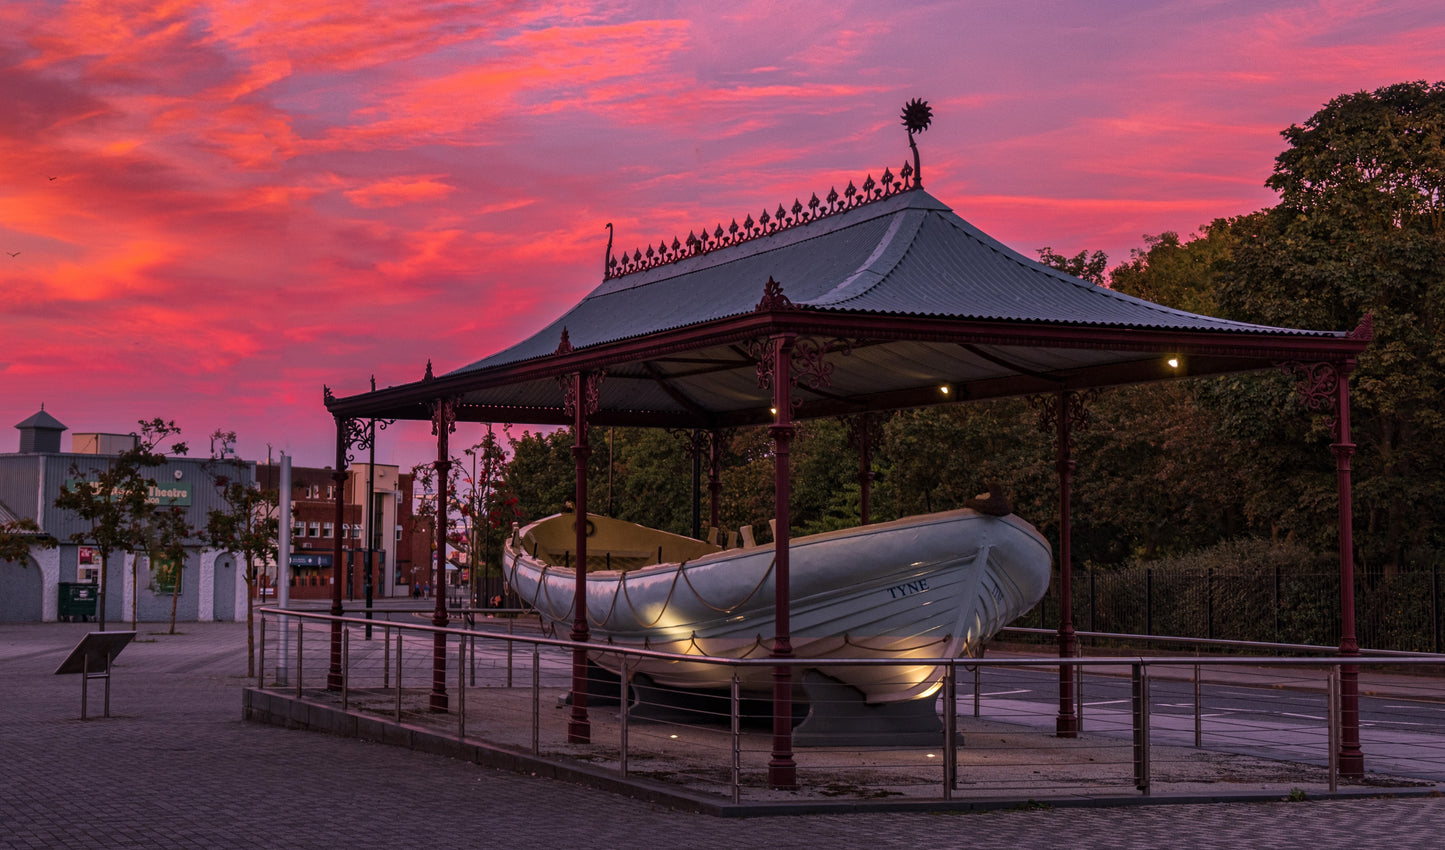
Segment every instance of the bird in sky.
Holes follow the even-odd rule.
[[[9,251],[5,252],[10,255],[9,256],[13,258],[18,256],[20,252],[19,251],[13,252],[7,252]]]
[[[50,181],[54,181],[59,178],[57,177],[59,176],[49,176],[46,178]]]

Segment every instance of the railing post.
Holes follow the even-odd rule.
[[[1431,616],[1433,653],[1441,653],[1441,635],[1439,611],[1440,594],[1439,589],[1439,574],[1438,563],[1432,561],[1431,570]]]
[[[342,709],[345,713],[349,708],[349,643],[350,627],[343,624],[341,632],[341,654],[340,687],[342,694]]]
[[[298,700],[302,698],[303,670],[303,620],[297,617],[296,660],[296,696]]]
[[[629,696],[630,688],[629,683],[628,656],[624,654],[620,658],[620,683],[619,748],[620,746],[619,765],[621,776],[626,779],[628,773],[629,724]]]
[[[458,742],[465,742],[466,698],[466,680],[465,657],[468,648],[466,641],[458,641],[458,661],[457,665],[458,673],[457,703],[458,723]]]
[[[540,644],[533,643],[532,648],[532,724],[531,728],[532,736],[532,753],[535,755],[539,753],[540,696]]]
[[[944,776],[943,799],[951,799],[956,785],[957,757],[957,721],[956,662],[951,661],[945,669],[944,689]]]
[[[1201,687],[1201,666],[1197,662],[1194,666],[1193,684],[1194,698],[1194,744],[1196,748],[1202,748],[1202,710]]]
[[[402,717],[402,687],[403,683],[402,666],[403,643],[404,631],[398,630],[395,655],[396,671],[396,695],[395,706],[396,722],[400,725]]]
[[[1075,682],[1075,697],[1076,731],[1083,731],[1083,698],[1083,665],[1079,664],[1074,667],[1073,673]],[[1082,649],[1081,644],[1078,648],[1078,654],[1074,657],[1082,657]]]
[[[734,667],[730,689],[731,756],[730,786],[731,800],[732,804],[738,804],[740,799],[741,750],[740,685],[740,677]]]
[[[513,635],[514,631],[515,616],[508,619],[508,634],[509,638],[506,642],[506,688],[513,688],[513,659],[514,641],[510,639]]]
[[[1146,796],[1150,795],[1149,732],[1149,690],[1147,668],[1142,661],[1132,664],[1134,778],[1138,789]]]
[[[982,665],[975,663],[973,671],[973,708],[974,717],[977,718],[981,716],[981,673]]]
[[[1329,789],[1331,793],[1337,792],[1339,773],[1339,745],[1341,736],[1340,721],[1340,665],[1334,665],[1330,669],[1327,679],[1327,723]]]
[[[257,664],[257,689],[264,689],[265,653],[266,618],[264,612],[260,618],[259,631],[259,642]]]
[[[390,659],[391,655],[390,648],[391,628],[389,619],[384,627],[384,648],[382,656],[383,679],[382,688],[385,689],[389,687],[390,671]]]

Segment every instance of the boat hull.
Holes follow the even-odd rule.
[[[928,696],[936,690],[942,672],[937,665],[908,662],[973,654],[985,640],[1037,603],[1047,589],[1051,564],[1050,546],[1032,526],[1016,516],[994,517],[964,509],[793,539],[790,548],[790,636],[794,656],[804,658],[886,658],[900,663],[886,666],[817,665],[816,670],[859,689],[869,702],[892,702]],[[713,552],[682,563],[661,563],[628,571],[590,571],[586,580],[589,629],[594,642],[688,654],[738,658],[768,658],[775,630],[773,550],[771,545]],[[552,565],[529,553],[528,544],[548,522],[572,523],[569,515],[535,522],[510,539],[503,562],[513,590],[561,634],[571,627],[576,580],[574,568]],[[733,671],[716,664],[641,659],[630,666],[660,684],[685,689],[727,688]],[[756,694],[772,691],[771,669],[749,667],[742,676],[742,689]],[[615,673],[618,667],[617,655],[595,651],[593,661]],[[610,535],[612,525],[603,525],[596,534],[600,544]],[[618,522],[593,516],[593,524]]]

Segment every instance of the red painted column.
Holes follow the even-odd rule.
[[[871,483],[873,476],[871,469],[871,452],[873,443],[872,414],[860,414],[857,428],[859,455],[858,481],[860,485],[860,525],[870,524],[871,518],[870,504],[871,500]]]
[[[446,559],[449,489],[449,471],[452,464],[449,453],[449,433],[454,429],[455,401],[444,399],[435,403],[434,425],[437,438],[437,459],[435,466],[437,481],[437,504],[435,514],[436,551],[433,587],[436,602],[431,624],[439,628],[446,628],[449,619],[446,604]],[[447,712],[449,705],[447,686],[447,636],[438,631],[434,634],[432,687],[429,697],[429,710],[436,712]]]
[[[1071,438],[1072,420],[1071,403],[1076,396],[1068,390],[1062,390],[1057,397],[1056,469],[1059,482],[1060,549],[1059,554],[1060,582],[1060,612],[1057,638],[1060,658],[1071,658],[1077,654],[1077,640],[1072,618],[1071,490],[1072,476],[1075,466],[1071,453]],[[1070,738],[1077,737],[1078,721],[1075,707],[1074,668],[1060,664],[1059,671],[1059,710],[1056,722],[1057,737]]]
[[[1359,649],[1356,633],[1353,567],[1351,458],[1356,448],[1351,438],[1348,378],[1355,365],[1352,360],[1337,367],[1337,440],[1331,447],[1336,458],[1339,518],[1340,589],[1342,630],[1339,655],[1349,657],[1359,656]],[[1352,664],[1341,666],[1340,687],[1340,746],[1338,760],[1340,776],[1346,778],[1362,778],[1364,774],[1363,752],[1360,745],[1358,667]]]
[[[710,500],[710,527],[720,528],[720,497],[722,484],[720,478],[723,447],[721,433],[714,429],[710,434],[709,447],[709,480],[708,485]]]
[[[342,587],[345,575],[343,564],[342,536],[340,532],[344,523],[344,488],[347,476],[347,450],[349,446],[350,420],[336,417],[337,433],[335,466],[333,470],[335,517],[334,526],[332,600],[330,611],[331,617],[341,617],[344,612],[342,600]],[[340,690],[342,686],[342,624],[334,619],[331,624],[330,654],[327,681],[327,690]],[[291,533],[288,528],[284,533]]]
[[[576,555],[574,597],[574,622],[570,637],[573,642],[586,643],[590,636],[587,600],[587,465],[590,454],[588,435],[587,383],[590,376],[579,372],[571,389],[572,395],[574,444],[572,448],[575,464],[575,509],[574,518]],[[567,733],[569,743],[590,743],[590,723],[587,698],[588,679],[586,649],[579,647],[573,650],[572,704]]]
[[[789,334],[772,338],[772,379],[774,394],[775,422],[769,429],[775,445],[775,611],[776,631],[772,653],[773,658],[792,658],[790,631],[790,571],[789,567],[790,519],[790,444],[795,431],[791,417],[791,352],[795,337]],[[785,789],[798,787],[792,748],[792,691],[791,668],[779,665],[774,671],[773,706],[773,747],[768,767],[769,787]]]

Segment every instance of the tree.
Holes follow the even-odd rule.
[[[37,545],[43,548],[53,548],[56,544],[54,538],[41,532],[36,521],[24,516],[11,521],[0,522],[0,562],[9,561],[25,566],[32,547]]]
[[[70,511],[91,524],[90,531],[73,533],[70,539],[77,543],[93,543],[99,551],[101,566],[98,590],[98,626],[105,631],[109,555],[113,553],[129,553],[149,549],[150,533],[149,521],[156,505],[151,501],[150,492],[157,483],[145,473],[166,462],[161,445],[172,440],[170,451],[183,456],[187,451],[186,443],[175,441],[181,431],[172,420],[155,419],[139,421],[140,430],[133,447],[109,459],[104,467],[92,467],[77,461],[70,466],[71,481],[63,483],[54,504],[58,508]],[[132,628],[136,627],[137,607],[138,566],[133,563]]]
[[[185,507],[173,506],[155,508],[150,519],[148,558],[153,572],[161,585],[170,587],[171,593],[170,621],[168,634],[174,635],[178,599],[181,591],[186,557],[186,544],[195,531],[190,525]]]
[[[1305,123],[1282,132],[1290,147],[1280,154],[1267,185],[1280,193],[1281,204],[1235,225],[1239,237],[1217,295],[1227,317],[1288,326],[1350,330],[1368,313],[1373,317],[1374,342],[1361,356],[1351,382],[1357,513],[1364,527],[1356,538],[1362,563],[1393,570],[1425,558],[1445,544],[1445,527],[1435,506],[1445,499],[1445,145],[1445,83],[1411,82],[1335,97]],[[1314,442],[1316,458],[1330,437],[1320,421],[1306,414],[1291,396],[1283,413]],[[1301,530],[1320,537],[1329,534],[1329,501],[1324,501]],[[1292,486],[1290,470],[1274,466],[1269,477]],[[1311,493],[1299,489],[1295,501],[1307,504]]]
[[[1108,259],[1106,252],[1096,250],[1091,253],[1086,250],[1082,250],[1071,258],[1058,254],[1049,246],[1037,250],[1041,263],[1049,266],[1081,279],[1098,284],[1104,285]]]
[[[260,567],[277,560],[280,528],[278,508],[279,492],[275,489],[263,489],[247,478],[247,465],[236,457],[216,457],[207,465],[224,507],[208,511],[205,535],[209,547],[239,556],[244,561],[243,574],[247,599],[247,676],[254,675],[254,625],[253,606]],[[234,434],[230,434],[231,439],[222,445],[234,444]]]

